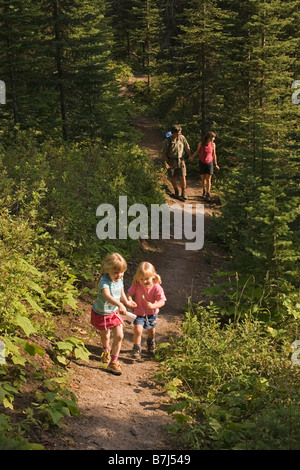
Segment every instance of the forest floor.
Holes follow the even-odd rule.
[[[106,371],[105,366],[99,362],[102,350],[99,337],[90,325],[91,300],[80,300],[80,306],[83,313],[74,317],[71,321],[67,319],[60,324],[60,335],[82,337],[91,354],[89,363],[81,362],[72,362],[73,378],[70,387],[77,396],[81,415],[66,419],[63,428],[43,434],[41,442],[47,450],[180,450],[175,438],[165,432],[165,426],[173,423],[171,416],[166,412],[171,402],[161,383],[154,378],[159,369],[159,363],[147,355],[145,334],[142,345],[143,349],[141,362],[132,359],[133,324],[124,324],[124,338],[120,355],[123,371],[122,376],[116,376]],[[224,260],[221,250],[205,241],[202,249],[195,251],[185,249],[185,240],[172,239],[142,241],[140,258],[128,263],[128,269],[124,276],[125,290],[129,287],[137,264],[143,259],[152,262],[162,279],[162,285],[167,298],[165,306],[160,310],[157,331],[157,342],[166,342],[171,337],[180,336],[183,316],[189,298],[194,303],[201,301],[201,289],[210,285],[213,275],[221,266]],[[135,127],[142,131],[141,145],[147,149],[150,157],[156,159],[158,164],[162,141],[161,133],[151,118],[146,116],[138,116],[134,122]],[[199,178],[187,177],[187,200],[185,204],[202,204]],[[205,230],[207,229],[211,215],[219,210],[218,197],[212,193],[212,201],[205,204]],[[166,201],[168,205],[179,204],[183,210],[183,203],[170,198],[171,186],[167,180],[163,182],[166,191]]]

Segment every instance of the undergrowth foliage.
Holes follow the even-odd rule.
[[[1,266],[0,289],[0,341],[2,348],[0,367],[1,382],[0,387],[0,449],[41,449],[41,445],[28,442],[25,437],[29,430],[36,426],[41,430],[51,425],[61,425],[61,418],[79,413],[76,396],[66,389],[69,379],[64,369],[51,361],[44,347],[39,345],[43,340],[49,343],[54,333],[53,316],[64,313],[66,307],[76,308],[75,296],[78,292],[74,285],[75,276],[70,273],[68,267],[53,248],[44,230],[37,230],[32,222],[20,216],[14,217],[7,209],[1,212],[0,239],[0,260]],[[16,423],[8,413],[14,411],[15,400],[23,394],[23,388],[30,383],[33,404],[22,410],[22,420]],[[88,360],[87,356],[81,356],[83,360]],[[84,354],[86,349],[81,345]]]
[[[300,369],[291,360],[291,346],[295,333],[291,325],[283,331],[276,331],[265,322],[259,321],[252,315],[246,315],[237,322],[231,321],[224,324],[220,321],[221,316],[217,306],[212,303],[207,307],[190,305],[185,317],[182,336],[171,343],[162,345],[159,355],[164,371],[157,377],[164,381],[166,391],[174,401],[168,412],[174,417],[174,424],[168,427],[168,431],[177,434],[182,445],[192,449],[266,449],[299,449],[300,429],[299,420],[300,416],[299,403]]]
[[[76,396],[68,390],[69,375],[65,372],[73,360],[89,361],[89,354],[81,340],[73,337],[56,338],[55,317],[77,312],[77,300],[84,280],[94,280],[93,272],[101,267],[101,259],[106,252],[118,250],[127,257],[136,250],[138,242],[130,240],[113,241],[97,239],[96,232],[97,221],[96,210],[99,204],[109,203],[117,207],[119,195],[127,195],[129,205],[138,202],[147,205],[162,202],[162,196],[158,184],[158,174],[147,154],[134,143],[126,144],[121,139],[110,144],[55,144],[51,139],[40,142],[38,133],[15,129],[15,142],[1,148],[0,173],[0,261],[1,265],[0,286],[0,344],[2,353],[0,364],[0,448],[11,449],[41,448],[37,444],[27,442],[28,431],[34,427],[41,430],[51,426],[61,426],[63,418],[79,413]],[[15,405],[23,395],[24,387],[30,387],[31,402],[17,419],[19,408]]]
[[[108,144],[83,142],[58,145],[51,140],[39,141],[39,134],[17,130],[14,137],[15,143],[2,148],[2,164],[0,164],[0,188],[4,190],[1,195],[1,203],[15,216],[20,216],[30,221],[38,233],[46,239],[51,236],[50,244],[64,260],[71,261],[74,269],[80,274],[79,267],[95,266],[99,261],[99,254],[112,250],[108,240],[99,242],[96,236],[96,209],[100,204],[109,203],[116,207],[118,206],[119,195],[128,195],[128,206],[137,202],[145,204],[148,208],[152,203],[164,202],[158,186],[158,173],[155,169],[153,161],[149,159],[147,153],[135,144],[136,134],[132,131],[127,133],[127,141],[123,137]],[[135,248],[137,243],[130,240],[115,240],[119,250],[128,256]]]

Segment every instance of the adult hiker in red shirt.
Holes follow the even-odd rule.
[[[205,134],[203,139],[199,143],[197,149],[190,158],[190,161],[193,161],[194,157],[199,153],[199,165],[203,191],[202,195],[206,200],[210,200],[211,182],[212,177],[213,173],[213,164],[219,171],[219,167],[217,163],[216,149],[215,140],[216,134],[210,131]]]

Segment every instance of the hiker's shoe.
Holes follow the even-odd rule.
[[[179,197],[179,190],[176,188],[174,191],[174,197],[177,197],[175,198]]]
[[[149,354],[152,355],[153,355],[156,349],[156,345],[155,338],[148,338],[147,341],[147,349]]]
[[[207,192],[205,196],[205,199],[208,201],[211,199],[210,194]]]
[[[102,363],[109,363],[111,358],[110,353],[108,350],[104,350],[102,353],[101,357],[100,359]]]
[[[186,190],[182,190],[181,197],[182,199],[186,200],[187,199],[186,194]]]
[[[202,198],[203,196],[205,199],[206,194],[206,190],[203,190]]]
[[[107,370],[111,372],[115,375],[121,375],[122,373],[121,365],[120,365],[119,361],[111,361],[108,366],[107,369]]]
[[[136,345],[135,344],[132,351],[132,355],[134,359],[141,359],[141,347]]]

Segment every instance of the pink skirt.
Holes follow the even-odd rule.
[[[115,310],[115,311],[108,315],[103,315],[96,313],[92,308],[91,311],[91,323],[96,329],[101,330],[107,330],[115,327],[121,324],[123,324],[123,320],[121,318],[118,310]]]

